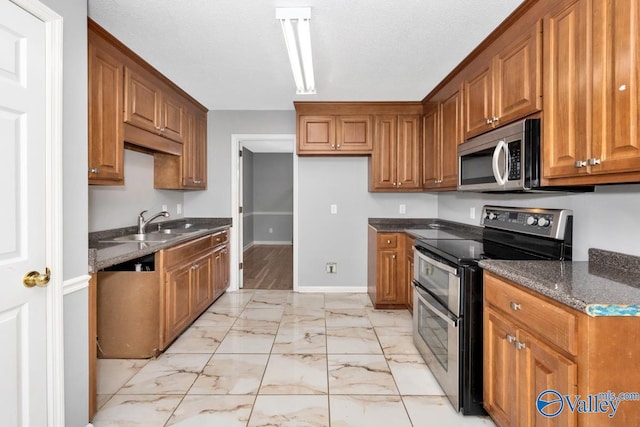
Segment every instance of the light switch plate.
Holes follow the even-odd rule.
[[[406,214],[406,205],[404,204],[400,204],[399,207],[399,213],[402,214]]]

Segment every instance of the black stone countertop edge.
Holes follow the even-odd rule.
[[[483,260],[479,262],[480,267],[561,303],[591,316],[640,316],[640,257],[592,248],[589,252],[589,261],[521,261]]]
[[[483,227],[435,218],[368,218],[368,225],[372,227],[379,232],[410,232],[411,229],[431,229],[447,231],[453,233],[457,232],[468,235],[475,235],[482,238]]]
[[[90,274],[118,264],[132,260],[176,245],[197,238],[228,228],[233,224],[231,218],[183,218],[175,220],[164,221],[150,224],[147,231],[151,232],[156,231],[160,228],[178,228],[190,223],[199,227],[200,231],[173,238],[165,242],[136,242],[118,243],[102,242],[102,240],[133,234],[137,231],[137,227],[133,226],[99,231],[89,233],[89,243],[88,270]]]

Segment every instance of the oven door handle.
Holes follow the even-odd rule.
[[[425,291],[420,290],[419,286],[414,280],[413,284],[416,290],[419,300],[423,304],[444,321],[449,325],[455,328],[458,326],[458,319],[451,315],[446,308],[439,309],[435,307],[435,305],[427,301],[426,297],[428,296]],[[435,304],[440,305],[437,301],[434,301]],[[441,311],[444,310],[444,313]]]

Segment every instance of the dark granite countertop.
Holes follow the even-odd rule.
[[[640,257],[633,256],[595,249],[589,249],[589,261],[513,261],[485,260],[478,262],[482,268],[530,289],[563,304],[592,316],[640,316]]]
[[[187,224],[191,224],[196,231],[187,234],[175,236],[164,242],[104,242],[104,240],[136,233],[137,227],[135,226],[107,230],[89,233],[89,273],[94,273],[111,266],[135,259],[184,242],[223,230],[231,226],[231,218],[185,218],[149,224],[148,232],[157,231],[159,227],[166,228],[176,228],[183,227]]]
[[[422,230],[440,230],[466,238],[482,238],[482,227],[434,218],[421,219],[411,218],[368,218],[368,225],[373,228],[378,232],[404,232],[415,238],[423,237],[418,233]]]

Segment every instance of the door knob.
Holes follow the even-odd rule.
[[[50,269],[47,267],[44,274],[42,274],[37,271],[32,271],[26,274],[23,278],[23,283],[25,287],[31,288],[35,286],[44,287],[49,283],[50,279]]]

